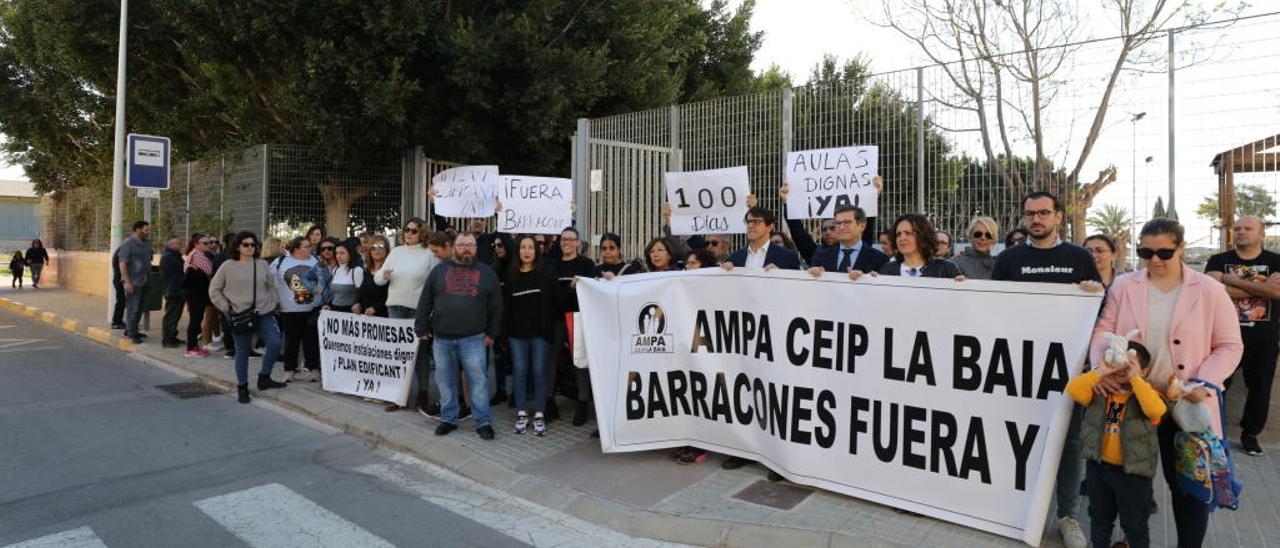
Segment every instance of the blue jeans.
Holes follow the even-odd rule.
[[[1083,463],[1081,455],[1081,447],[1080,430],[1084,412],[1083,406],[1073,404],[1056,479],[1057,518],[1068,517],[1078,519],[1081,480]]]
[[[534,392],[533,413],[544,413],[547,397],[548,372],[546,358],[549,353],[549,340],[535,337],[527,339],[509,338],[508,342],[513,366],[513,390],[517,411],[527,411],[528,381],[529,374],[532,373]]]
[[[281,334],[275,316],[270,314],[260,316],[256,333],[265,346],[259,375],[270,375],[281,348]],[[253,333],[237,334],[232,337],[236,340],[234,362],[238,385],[244,385],[248,383],[247,372],[249,356],[253,349]]]
[[[431,341],[420,341],[416,352],[414,372],[411,382],[409,397],[410,402],[417,399],[416,406],[425,408],[428,404],[425,397],[419,399],[418,394],[429,392],[430,380],[430,365],[429,358],[432,352]],[[400,306],[390,305],[388,309],[388,317],[392,319],[414,319],[416,315],[416,309]]]
[[[440,391],[442,418],[445,422],[457,424],[460,409],[459,402],[459,367],[466,376],[469,384],[472,409],[472,416],[478,426],[490,425],[492,416],[489,405],[489,395],[486,371],[486,348],[484,344],[484,333],[471,336],[458,339],[448,339],[434,338],[433,343],[433,353],[436,365],[436,381]]]

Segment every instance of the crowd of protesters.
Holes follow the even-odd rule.
[[[594,408],[576,290],[577,280],[705,268],[806,270],[815,277],[838,272],[854,283],[868,275],[1073,284],[1088,292],[1107,292],[1092,338],[1086,371],[1067,390],[1075,401],[1057,477],[1056,504],[1059,529],[1067,546],[1104,545],[1117,518],[1131,546],[1145,546],[1157,460],[1170,490],[1179,546],[1200,546],[1207,530],[1209,506],[1183,493],[1172,473],[1177,425],[1167,413],[1177,399],[1209,403],[1217,418],[1217,401],[1235,369],[1241,367],[1247,392],[1241,439],[1245,454],[1261,455],[1257,438],[1265,425],[1280,338],[1271,307],[1280,297],[1280,256],[1262,249],[1262,221],[1244,216],[1233,227],[1235,249],[1211,258],[1204,275],[1183,266],[1184,231],[1176,221],[1155,218],[1143,227],[1136,249],[1146,268],[1126,273],[1116,262],[1119,249],[1111,238],[1097,233],[1078,245],[1060,238],[1063,207],[1054,195],[1037,191],[1022,199],[1022,224],[1003,234],[994,218],[975,216],[962,234],[968,245],[956,253],[956,241],[920,213],[901,214],[881,233],[860,207],[841,205],[813,237],[802,223],[747,200],[745,245],[732,251],[730,235],[672,236],[669,207],[663,206],[664,229],[641,249],[624,250],[621,236],[606,232],[592,245],[572,226],[557,236],[489,233],[482,218],[458,233],[443,220],[408,219],[398,232],[398,245],[379,233],[339,240],[317,225],[298,237],[261,240],[250,232],[167,240],[160,263],[161,280],[150,280],[150,226],[141,221],[112,257],[119,302],[112,324],[138,343],[143,289],[152,282],[164,284],[163,344],[200,359],[217,350],[234,359],[239,401],[249,403],[248,361],[261,357],[256,389],[265,391],[319,378],[318,316],[321,310],[413,320],[420,339],[408,408],[437,420],[436,435],[447,435],[470,417],[481,439],[494,439],[493,410],[504,403],[514,411],[513,433],[544,436],[559,413],[556,388],[573,388],[573,426],[585,426]],[[1139,331],[1128,368],[1102,363],[1107,334]],[[685,465],[707,460],[706,450],[686,446],[671,454]],[[36,276],[48,257],[37,241],[23,259]],[[1087,536],[1078,521],[1080,495],[1088,494],[1092,528]],[[1194,379],[1207,385],[1182,395],[1169,386]],[[179,339],[178,326],[184,308],[189,318],[184,340]],[[283,362],[284,383],[271,378],[276,360]],[[723,462],[725,469],[752,464],[736,456]],[[1144,447],[1151,447],[1147,460],[1133,462]],[[1128,401],[1141,408],[1124,413]]]

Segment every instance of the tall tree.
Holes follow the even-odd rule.
[[[578,0],[454,2],[335,0],[152,0],[131,5],[128,53],[128,130],[167,135],[181,159],[195,159],[260,143],[306,144],[328,165],[311,180],[316,192],[325,194],[331,211],[280,211],[285,216],[344,218],[365,191],[359,172],[372,163],[395,161],[406,147],[422,144],[434,156],[465,162],[498,163],[511,171],[542,175],[566,172],[574,119],[750,91],[757,82],[749,67],[762,35],[749,31],[752,0],[731,11],[723,0],[704,6],[697,0],[656,0],[649,2],[585,2]],[[42,193],[88,185],[107,189],[111,170],[115,76],[119,6],[115,0],[0,0],[0,130],[10,138],[2,149],[10,160],[23,166]]]
[[[1152,219],[1164,218],[1168,216],[1162,196],[1159,196],[1155,205],[1153,209],[1152,215]]]
[[[1078,241],[1084,237],[1085,213],[1098,193],[1117,178],[1114,166],[1101,171],[1093,178],[1083,170],[1104,128],[1113,93],[1123,71],[1142,61],[1141,48],[1162,33],[1178,15],[1196,22],[1208,18],[1209,12],[1192,8],[1188,2],[1121,0],[1104,2],[1119,30],[1108,71],[1098,89],[1087,132],[1079,142],[1068,136],[1049,136],[1048,106],[1064,86],[1073,85],[1064,75],[1082,40],[1087,39],[1076,3],[1070,0],[1029,0],[981,1],[883,0],[881,24],[906,37],[939,66],[958,93],[933,98],[946,106],[972,115],[978,127],[987,163],[997,168],[1011,196],[1020,196],[1030,188],[1049,189],[1068,198],[1068,217],[1072,237]],[[1032,178],[1000,167],[999,156],[1016,157],[1015,142],[1030,141],[1036,168]],[[1051,170],[1049,151],[1057,147],[1064,151],[1056,163],[1065,169]],[[1225,11],[1226,2],[1216,8]]]
[[[1108,203],[1099,210],[1095,210],[1085,221],[1096,230],[1112,238],[1118,249],[1116,260],[1117,264],[1124,264],[1130,248],[1132,219],[1128,210]]]
[[[1276,216],[1277,200],[1264,186],[1255,184],[1239,184],[1234,187],[1235,192],[1234,201],[1235,209],[1234,216],[1237,218],[1241,216],[1253,216],[1265,221]],[[1220,219],[1219,212],[1218,195],[1216,191],[1212,196],[1206,197],[1196,210],[1198,216],[1214,225],[1219,224]]]

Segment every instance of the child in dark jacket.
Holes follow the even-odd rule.
[[[1117,515],[1129,544],[1132,548],[1144,548],[1150,545],[1148,524],[1154,476],[1159,458],[1156,428],[1168,409],[1161,395],[1145,378],[1150,369],[1151,355],[1142,344],[1130,340],[1129,347],[1134,353],[1123,368],[1105,364],[1072,380],[1066,388],[1067,394],[1086,409],[1081,424],[1081,454],[1086,460],[1086,486],[1091,524],[1090,537],[1093,546],[1111,546],[1110,539]],[[1105,376],[1112,376],[1126,389],[1123,393],[1106,397],[1095,397],[1094,386]]]
[[[25,260],[21,251],[16,251],[13,256],[9,264],[9,268],[13,277],[11,284],[11,287],[18,288],[22,288],[23,284],[23,279],[25,267]]]

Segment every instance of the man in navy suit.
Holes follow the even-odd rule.
[[[770,244],[770,237],[776,222],[776,218],[772,211],[761,207],[751,207],[747,212],[745,217],[748,245],[731,254],[728,262],[722,266],[727,270],[731,270],[735,267],[760,268],[768,271],[776,268],[794,270],[800,269],[800,257],[796,252],[782,247]]]
[[[810,272],[816,278],[828,271],[844,273],[853,270],[864,272],[874,272],[890,260],[887,256],[864,242],[862,237],[867,225],[866,215],[860,207],[846,204],[835,208],[835,219],[836,245],[818,247],[809,262]]]

